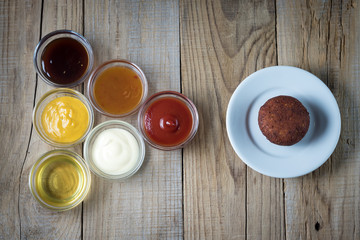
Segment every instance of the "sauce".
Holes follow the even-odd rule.
[[[98,135],[94,141],[91,152],[91,157],[96,167],[106,174],[115,175],[126,173],[134,169],[138,161],[139,156],[140,152],[140,147],[135,137],[131,133],[126,130],[118,128],[111,128],[105,130]]]
[[[143,92],[143,88],[142,83],[138,75],[132,70],[126,67],[115,66],[107,69],[100,73],[96,80],[94,87],[94,96],[97,103],[104,111],[111,114],[118,115],[125,114],[131,111],[138,106],[141,100]]]
[[[151,139],[155,143],[162,146],[175,146],[180,144],[184,142],[188,137],[190,133],[192,128],[193,120],[191,112],[186,104],[177,99],[168,97],[164,97],[157,100],[152,103],[145,112],[144,117],[144,127],[147,137]]]
[[[78,99],[74,97],[66,96],[62,96],[64,97],[59,97],[53,100],[46,105],[42,113],[41,119],[41,123],[45,133],[50,139],[56,142],[61,143],[67,143],[74,142],[81,138],[86,132],[89,124],[89,114],[87,109],[85,105]]]
[[[48,44],[44,50],[41,59],[41,65],[43,73],[47,76],[50,81],[57,84],[67,84],[74,83],[82,77],[86,71],[88,66],[89,58],[87,51],[83,45],[76,40],[72,38],[65,37],[56,39]]]
[[[39,166],[35,176],[35,188],[40,198],[47,204],[57,207],[67,206],[75,202],[81,195],[86,183],[85,171],[81,165],[73,157],[66,155],[57,155],[48,158]]]

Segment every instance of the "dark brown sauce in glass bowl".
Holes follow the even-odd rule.
[[[41,59],[41,69],[51,82],[58,84],[68,84],[73,83],[80,79],[85,73],[87,69],[89,62],[89,57],[86,49],[81,43],[74,39],[67,37],[56,39],[48,44],[44,50]]]

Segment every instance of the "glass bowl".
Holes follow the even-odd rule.
[[[156,93],[147,99],[140,109],[138,115],[138,126],[142,135],[146,142],[150,144],[153,147],[162,150],[173,150],[182,148],[190,142],[194,137],[196,133],[198,128],[199,122],[198,112],[196,107],[191,100],[184,95],[180,93],[173,91],[165,91]],[[164,98],[168,99],[169,98],[178,100],[183,103],[187,107],[191,114],[192,120],[191,130],[187,136],[180,142],[174,145],[165,144],[161,144],[156,142],[149,137],[145,129],[145,118],[146,112],[153,103],[159,100]]]
[[[73,87],[78,85],[82,83],[86,79],[87,79],[91,72],[93,67],[94,62],[94,58],[93,51],[89,42],[81,35],[73,31],[69,30],[58,30],[50,33],[43,37],[37,45],[34,52],[33,60],[35,69],[37,73],[44,82],[51,86],[56,87]],[[72,81],[68,83],[57,83],[51,80],[48,74],[42,69],[44,68],[43,55],[49,45],[54,42],[53,41],[61,38],[70,38],[75,40],[82,45],[87,54],[87,58],[88,62],[87,67],[83,74],[80,76],[76,76],[76,80]],[[75,51],[70,51],[73,53]]]
[[[91,75],[89,81],[87,89],[87,94],[90,101],[93,106],[96,110],[102,114],[107,116],[116,118],[117,117],[123,117],[128,116],[135,113],[143,103],[147,96],[148,89],[148,85],[146,77],[142,70],[135,64],[126,60],[111,60],[104,63],[95,69]],[[120,114],[116,114],[110,113],[103,109],[97,101],[94,92],[94,88],[99,76],[107,70],[113,67],[124,67],[129,69],[133,71],[139,78],[141,82],[142,88],[142,95],[139,102],[135,107],[124,113]],[[123,92],[120,94],[124,94]]]
[[[90,103],[86,97],[79,92],[75,90],[66,88],[58,88],[53,90],[49,91],[42,96],[36,104],[33,111],[32,120],[36,131],[42,140],[48,144],[57,147],[63,148],[72,146],[80,143],[84,141],[87,135],[93,127],[94,121],[94,113]],[[79,100],[84,104],[86,108],[88,113],[88,117],[89,121],[88,126],[84,134],[78,139],[74,141],[70,142],[58,142],[54,140],[47,135],[41,122],[42,113],[46,106],[53,100],[59,97],[63,97],[64,96],[74,97]]]
[[[52,150],[42,155],[36,162],[31,169],[29,176],[29,185],[30,191],[34,198],[43,206],[52,210],[59,211],[63,211],[71,209],[75,207],[83,201],[89,191],[91,183],[91,176],[88,165],[86,163],[79,154],[66,150]]]
[[[84,144],[83,153],[85,161],[87,162],[89,166],[91,171],[95,174],[106,179],[111,180],[120,180],[128,178],[136,173],[140,168],[144,160],[145,156],[145,145],[143,140],[139,132],[135,127],[128,123],[120,120],[111,120],[102,123],[96,126],[90,133],[86,139]],[[125,172],[120,173],[116,174],[111,174],[103,171],[98,167],[94,161],[93,157],[93,153],[94,145],[95,141],[100,134],[106,130],[111,129],[115,129],[122,129],[130,133],[136,140],[138,144],[139,148],[139,154],[135,164],[134,164],[132,168]],[[116,147],[117,151],[121,151],[119,150],[123,148],[122,147]]]

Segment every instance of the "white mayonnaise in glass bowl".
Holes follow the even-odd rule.
[[[143,163],[145,155],[145,144],[138,130],[129,123],[119,120],[111,120],[102,123],[95,127],[89,134],[85,141],[84,148],[84,159],[88,164],[92,172],[101,177],[114,180],[128,178],[137,172]]]

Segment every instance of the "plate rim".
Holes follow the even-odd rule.
[[[340,137],[341,129],[341,115],[338,104],[333,94],[328,87],[323,81],[313,74],[303,69],[297,67],[282,65],[274,66],[263,68],[254,72],[248,76],[242,81],[238,85],[232,94],[230,99],[228,103],[226,114],[226,128],[228,137],[231,145],[237,155],[247,166],[260,173],[267,176],[278,178],[292,178],[302,176],[312,172],[317,169],[321,166],[327,161],[334,151],[338,143]],[[258,167],[243,154],[235,144],[235,138],[233,134],[230,130],[231,126],[230,119],[231,111],[233,108],[236,96],[240,92],[255,78],[256,80],[256,75],[260,74],[265,71],[279,71],[286,74],[289,70],[292,71],[297,71],[308,75],[311,81],[316,81],[320,84],[321,88],[327,92],[332,101],[333,107],[335,107],[336,117],[335,124],[339,127],[333,131],[337,131],[331,142],[332,143],[327,149],[329,150],[324,153],[324,157],[319,161],[309,167],[306,171],[301,171],[296,174],[272,174],[270,170],[270,172]],[[246,106],[246,111],[249,111],[250,106]]]

